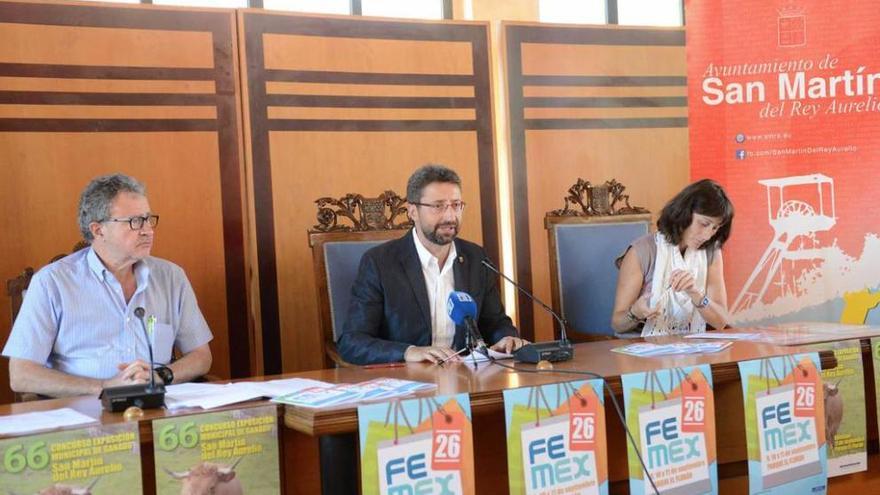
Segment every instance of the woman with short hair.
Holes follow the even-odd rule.
[[[724,328],[729,320],[721,248],[730,235],[734,213],[734,208],[721,186],[709,179],[703,179],[687,186],[665,205],[657,222],[658,232],[644,236],[631,243],[616,262],[620,269],[611,326],[619,333],[641,330],[641,336],[667,335],[704,332],[707,324],[715,328]]]

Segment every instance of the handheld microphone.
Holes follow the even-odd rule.
[[[147,385],[140,384],[111,387],[104,388],[99,397],[104,408],[112,412],[121,412],[132,405],[144,409],[164,407],[165,385],[156,385],[153,371],[154,367],[152,343],[144,321],[145,309],[138,306],[134,311],[134,315],[138,318],[146,338],[150,362],[150,381]]]
[[[481,263],[490,270],[512,284],[532,301],[536,303],[553,316],[560,326],[560,340],[540,343],[527,344],[514,352],[514,359],[521,362],[534,363],[543,360],[554,362],[572,360],[574,352],[573,348],[567,337],[565,320],[550,307],[494,266],[488,258],[483,258]]]
[[[475,301],[468,293],[460,291],[452,291],[447,300],[447,312],[456,325],[464,325],[468,333],[468,336],[475,350],[488,356],[488,348],[478,329],[474,319],[477,315],[477,306]]]

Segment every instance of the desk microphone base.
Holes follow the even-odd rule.
[[[514,353],[514,359],[519,362],[530,363],[537,363],[541,361],[558,362],[572,360],[574,352],[571,344],[567,341],[552,341],[539,343],[529,344],[522,347]]]
[[[129,385],[104,388],[99,397],[105,410],[112,412],[121,412],[129,407],[134,406],[144,409],[160,408],[164,406],[165,389],[164,385],[159,384],[152,386],[148,384]]]

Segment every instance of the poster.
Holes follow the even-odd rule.
[[[634,438],[651,478],[661,494],[714,494],[718,493],[717,464],[715,445],[715,418],[711,371],[708,365],[693,366],[627,374],[622,376],[627,425]],[[653,489],[632,445],[627,444],[630,479],[630,493],[640,495],[654,494]]]
[[[142,489],[140,442],[137,422],[101,425],[62,431],[9,438],[0,441],[0,486],[4,492],[26,495],[41,493],[86,493],[92,495],[115,495],[121,493],[140,494]]]
[[[825,437],[827,442],[828,476],[833,477],[867,470],[867,455],[866,404],[864,393],[865,382],[862,358],[862,348],[859,340],[852,340],[811,345],[814,350],[832,350],[839,364],[834,368],[821,370],[825,423]]]
[[[878,426],[880,426],[880,394],[878,394],[876,390],[880,390],[880,337],[871,338],[871,351],[873,363],[875,388],[876,406],[878,413]]]
[[[452,495],[475,493],[472,429],[469,398],[467,393],[447,396],[425,397],[358,406],[361,464],[361,494],[366,495],[418,493],[441,493]]]
[[[152,422],[157,495],[178,495],[182,493],[280,493],[280,478],[278,436],[278,411],[276,405],[270,405],[158,419]]]
[[[820,365],[818,353],[811,353],[758,359],[739,363],[744,400],[749,473],[749,494],[787,494],[796,493],[827,494],[827,467],[822,382],[819,372]]]
[[[880,180],[880,142],[877,137],[880,126],[880,8],[871,0],[854,0],[842,5],[821,0],[737,0],[714,2],[687,0],[687,62],[691,179],[714,178],[725,188],[736,209],[733,233],[724,248],[725,279],[732,321],[739,326],[804,321],[880,324],[880,223],[880,202],[876,201]]]
[[[550,495],[558,493],[584,495],[608,495],[607,455],[603,387],[603,380],[581,380],[539,386],[504,390],[504,402],[507,438],[509,493],[516,495]]]

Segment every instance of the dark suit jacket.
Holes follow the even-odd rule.
[[[337,340],[337,348],[345,361],[355,364],[367,364],[402,361],[408,346],[429,346],[432,342],[432,335],[429,302],[425,280],[411,230],[402,238],[390,241],[367,251],[361,261],[357,278],[352,288],[352,295],[347,319]],[[504,312],[497,285],[497,276],[480,263],[486,256],[481,246],[456,238],[455,243],[457,255],[453,268],[455,290],[469,293],[477,303],[478,311],[477,325],[485,341],[491,345],[506,336],[513,336],[517,334],[511,320]],[[455,332],[453,347],[458,350],[464,346],[464,325],[458,325]]]

